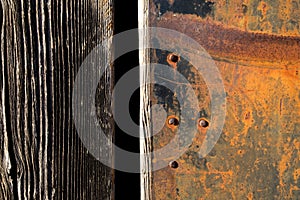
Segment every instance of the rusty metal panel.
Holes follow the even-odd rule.
[[[221,134],[213,148],[208,155],[202,157],[198,154],[211,122],[211,103],[210,92],[203,77],[187,59],[181,58],[177,48],[187,48],[177,46],[179,38],[169,38],[165,41],[155,40],[156,43],[164,42],[174,49],[174,52],[157,49],[150,50],[148,54],[149,58],[146,62],[155,62],[170,66],[174,70],[178,71],[187,79],[194,90],[198,100],[199,112],[194,124],[196,128],[195,136],[187,151],[164,168],[149,173],[144,182],[145,199],[279,199],[300,199],[300,93],[300,1],[277,1],[244,0],[213,1],[195,0],[186,1],[176,0],[151,0],[145,13],[149,17],[146,26],[169,28],[185,34],[195,40],[209,53],[218,69],[221,76],[226,94],[226,112],[225,123]],[[150,100],[152,105],[157,104],[162,105],[167,114],[164,126],[150,141],[146,141],[147,151],[155,151],[167,145],[177,132],[181,124],[181,109],[177,99],[178,95],[159,85],[151,85],[150,90]],[[155,154],[150,160],[153,166],[157,161]],[[160,69],[157,67],[149,74],[160,73]],[[175,82],[178,87],[183,83]],[[191,101],[187,95],[185,101]],[[186,128],[186,132],[193,129]]]

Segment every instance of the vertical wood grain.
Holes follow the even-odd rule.
[[[1,65],[0,132],[0,199],[112,199],[113,172],[110,168],[106,167],[91,156],[81,142],[73,123],[71,105],[72,99],[72,86],[81,63],[90,51],[103,39],[112,35],[112,0],[80,0],[76,1],[66,0],[62,1],[54,0],[34,0],[28,1],[20,0],[1,0],[1,48],[0,61]],[[112,70],[108,69],[101,83],[104,87],[105,98],[99,100],[108,106],[110,101],[111,79]],[[113,130],[106,130],[107,134],[112,138]]]
[[[143,35],[140,35],[139,45],[140,49],[139,51],[140,73],[140,84],[145,86],[140,88],[140,126],[142,126],[141,138],[140,143],[140,150],[141,154],[140,161],[140,166],[141,172],[140,176],[141,186],[141,200],[148,200],[152,199],[151,188],[151,183],[152,179],[151,175],[151,167],[152,158],[148,154],[151,150],[151,125],[150,121],[151,109],[150,110],[151,104],[150,100],[151,90],[150,85],[146,84],[148,79],[151,74],[149,68],[150,58],[150,51],[146,48],[149,43],[149,36],[147,31],[143,31]],[[149,26],[149,1],[139,1],[139,5],[138,12],[139,20],[138,24],[140,29],[147,29]]]

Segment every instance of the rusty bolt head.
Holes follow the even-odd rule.
[[[178,168],[178,166],[179,166],[177,161],[171,161],[169,164],[170,167],[176,169],[174,168]]]
[[[200,119],[198,124],[199,124],[200,127],[205,128],[209,126],[209,122],[208,121],[204,119]]]

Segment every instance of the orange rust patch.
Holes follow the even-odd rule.
[[[296,66],[291,66],[275,69],[241,65],[219,61],[215,61],[223,78],[227,95],[227,110],[224,130],[212,153],[205,157],[206,162],[199,161],[198,157],[192,154],[184,155],[177,160],[180,164],[180,168],[173,170],[172,178],[174,182],[167,186],[165,190],[172,191],[171,197],[166,196],[159,187],[165,187],[156,182],[154,189],[161,191],[157,199],[177,199],[176,188],[179,188],[180,199],[211,199],[215,197],[230,199],[261,199],[273,198],[275,193],[280,198],[293,198],[299,189],[297,186],[299,177],[299,169],[299,153],[300,145],[298,135],[300,121],[299,117],[300,109],[300,77],[296,73]],[[190,150],[197,153],[206,133],[198,131]],[[154,177],[158,176],[168,178],[162,173],[158,174],[154,172]]]
[[[258,6],[257,9],[261,11],[264,18],[266,16],[267,12],[269,9],[269,7],[266,2],[262,1],[261,1]]]

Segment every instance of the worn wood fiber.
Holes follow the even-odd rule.
[[[71,106],[72,86],[79,68],[86,55],[103,39],[112,35],[112,0],[80,0],[76,1],[66,0],[34,0],[28,1],[20,0],[1,0],[0,15],[1,24],[0,33],[1,37],[0,46],[1,83],[0,114],[0,199],[112,199],[113,172],[91,156],[88,151],[82,144],[73,123]],[[109,68],[100,83],[104,96],[96,101],[106,105],[110,105],[111,78],[112,72]],[[110,138],[113,134],[113,129],[105,131]]]

